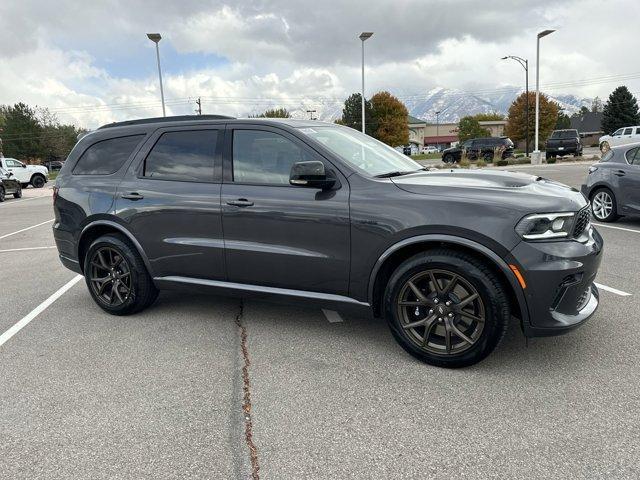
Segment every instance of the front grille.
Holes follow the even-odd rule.
[[[573,231],[573,237],[576,238],[580,236],[586,229],[590,222],[591,212],[588,204],[576,214],[576,218]]]

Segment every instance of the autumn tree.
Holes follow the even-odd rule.
[[[640,116],[638,112],[638,104],[636,99],[625,86],[620,86],[613,91],[603,109],[602,129],[607,135],[622,127],[636,125],[640,124]]]
[[[470,139],[474,138],[489,137],[490,133],[488,129],[484,128],[480,125],[479,120],[473,116],[466,116],[461,118],[458,124],[458,135],[460,142],[463,142]]]
[[[290,112],[285,108],[275,108],[271,109],[268,109],[264,112],[260,114],[253,116],[248,117],[250,118],[290,118]]]
[[[354,93],[348,97],[345,101],[342,113],[342,117],[337,123],[348,126],[360,131],[362,130],[362,116],[361,101],[362,97],[360,93]],[[366,118],[365,132],[369,135],[373,135],[374,131],[373,125],[370,121],[372,118],[372,112],[371,101],[365,99],[365,120]]]
[[[535,92],[529,92],[528,102],[529,104],[529,121],[527,126],[526,117],[526,113],[527,97],[525,92],[519,95],[509,108],[505,132],[512,140],[517,141],[525,140],[528,128],[529,134],[529,142],[534,141],[535,129]],[[556,126],[558,118],[559,106],[556,102],[552,101],[544,94],[540,92],[539,131],[539,138],[542,143],[549,136]]]
[[[406,145],[409,141],[409,131],[407,118],[408,111],[405,105],[396,97],[385,91],[381,91],[372,96],[371,101],[371,121],[374,137],[390,146],[395,147],[402,145]]]

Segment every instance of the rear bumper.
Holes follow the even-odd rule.
[[[586,242],[571,241],[555,242],[520,242],[511,253],[520,265],[527,284],[525,294],[530,321],[522,325],[525,335],[530,337],[559,335],[570,331],[585,323],[595,312],[599,303],[599,292],[593,283],[602,259],[603,241],[599,233],[592,227]]]
[[[77,256],[76,242],[72,233],[62,229],[62,227],[60,223],[56,221],[53,225],[53,234],[54,238],[61,262],[66,268],[78,273],[83,273],[80,266]]]

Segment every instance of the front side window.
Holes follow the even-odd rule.
[[[314,159],[301,148],[290,140],[281,135],[272,132],[256,130],[235,130],[233,136],[233,182],[282,185],[289,185],[291,167],[295,163]]]
[[[349,165],[364,174],[372,176],[383,176],[394,172],[405,173],[417,171],[423,169],[421,165],[389,146],[369,136],[349,127],[339,126],[321,126],[317,127],[306,127],[298,129],[304,134],[318,141]]]
[[[7,159],[6,162],[7,166],[11,168],[20,168],[24,165],[22,163],[16,160],[11,159]]]
[[[200,182],[214,182],[214,164],[218,130],[194,130],[192,131],[185,131],[167,132],[162,134],[148,155],[144,163],[143,176],[149,178],[165,180]]]
[[[623,129],[621,128],[617,130],[611,135],[613,136],[617,136],[622,135]]]
[[[108,175],[117,172],[131,155],[135,149],[143,139],[145,135],[135,135],[131,136],[121,137],[100,141],[90,146],[82,155],[74,167],[73,174],[80,175]]]

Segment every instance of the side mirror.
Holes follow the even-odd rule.
[[[7,172],[7,178],[9,178],[13,176],[13,173],[11,172]]]
[[[27,165],[25,164],[21,164],[22,169],[23,168],[27,168]]]
[[[331,175],[327,175],[324,164],[320,161],[307,161],[293,164],[291,168],[289,181],[290,185],[323,189],[328,189],[334,186],[336,179]]]

